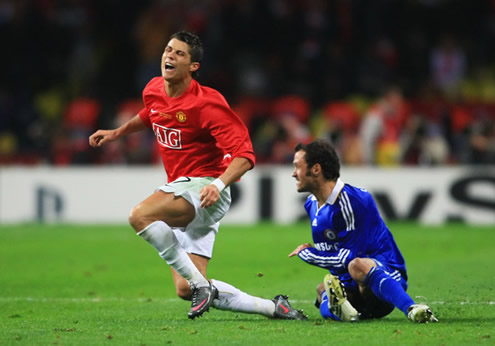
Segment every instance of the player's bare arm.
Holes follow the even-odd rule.
[[[296,256],[298,255],[300,251],[304,250],[304,249],[312,247],[313,245],[309,243],[305,243],[300,245],[287,256],[290,257]]]
[[[138,115],[136,115],[131,119],[120,127],[116,129],[110,130],[99,130],[92,134],[89,138],[89,144],[93,147],[99,147],[108,142],[114,141],[118,139],[123,136],[146,129],[146,126]]]
[[[242,177],[246,172],[252,168],[252,164],[249,160],[245,158],[240,157],[238,158],[234,158],[223,174],[218,178],[226,187],[230,185]],[[217,186],[213,184],[209,184],[202,188],[200,192],[201,208],[207,208],[213,205],[218,199],[220,194],[220,190]]]

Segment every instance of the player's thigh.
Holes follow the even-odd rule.
[[[185,227],[194,219],[195,213],[194,206],[185,199],[172,193],[168,193],[158,190],[135,207],[134,207],[129,218],[132,225],[139,224],[137,228],[141,229],[145,227],[150,223],[154,221],[161,220],[165,222],[171,227]]]
[[[178,296],[184,299],[190,299],[191,293],[190,286],[187,280],[185,279],[172,268],[171,270],[174,282],[176,288],[176,292]],[[192,254],[188,254],[192,261],[196,267],[205,278],[207,278],[207,267],[209,262],[208,258],[203,256]]]

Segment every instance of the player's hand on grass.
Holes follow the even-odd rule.
[[[89,144],[93,147],[99,147],[103,145],[104,143],[116,140],[119,137],[116,130],[98,130],[89,137]]]
[[[200,207],[203,208],[207,208],[211,206],[219,199],[220,193],[218,189],[215,185],[210,184],[203,187],[200,192],[200,200],[201,202]]]
[[[300,245],[287,256],[290,257],[297,256],[300,251],[307,248],[312,247],[312,244],[308,243],[305,243]]]

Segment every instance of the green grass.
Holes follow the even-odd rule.
[[[335,345],[364,344],[369,345],[398,344],[422,345],[495,344],[495,272],[492,267],[495,260],[495,227],[471,227],[458,224],[430,227],[407,224],[392,224],[391,228],[406,259],[409,276],[409,293],[432,307],[441,323],[422,325],[410,323],[398,309],[384,319],[350,324],[322,320],[314,307],[315,287],[325,275],[324,270],[307,265],[297,258],[286,257],[300,243],[311,241],[309,227],[306,223],[287,226],[268,224],[249,226],[224,226],[220,229],[208,276],[228,282],[251,294],[269,298],[281,293],[288,294],[295,307],[304,309],[309,316],[309,321],[289,321],[271,320],[261,316],[213,310],[193,322],[187,319],[189,303],[176,298],[169,269],[150,246],[126,226],[28,225],[0,226],[0,345],[247,345]]]

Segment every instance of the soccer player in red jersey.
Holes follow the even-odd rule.
[[[149,128],[154,131],[167,175],[168,182],[131,210],[129,221],[137,234],[150,243],[171,268],[178,297],[192,300],[189,318],[200,316],[212,306],[219,309],[261,314],[270,317],[292,319],[306,319],[305,315],[291,307],[286,296],[280,295],[271,300],[251,296],[224,282],[217,280],[207,281],[207,266],[212,254],[213,246],[220,220],[231,206],[230,186],[255,165],[255,156],[246,126],[231,109],[225,99],[218,91],[201,85],[193,78],[198,71],[203,54],[202,43],[196,35],[183,31],[172,35],[163,52],[161,63],[162,76],[153,78],[143,90],[144,108],[128,122],[113,130],[98,130],[89,137],[90,146],[97,147],[126,135]]]

